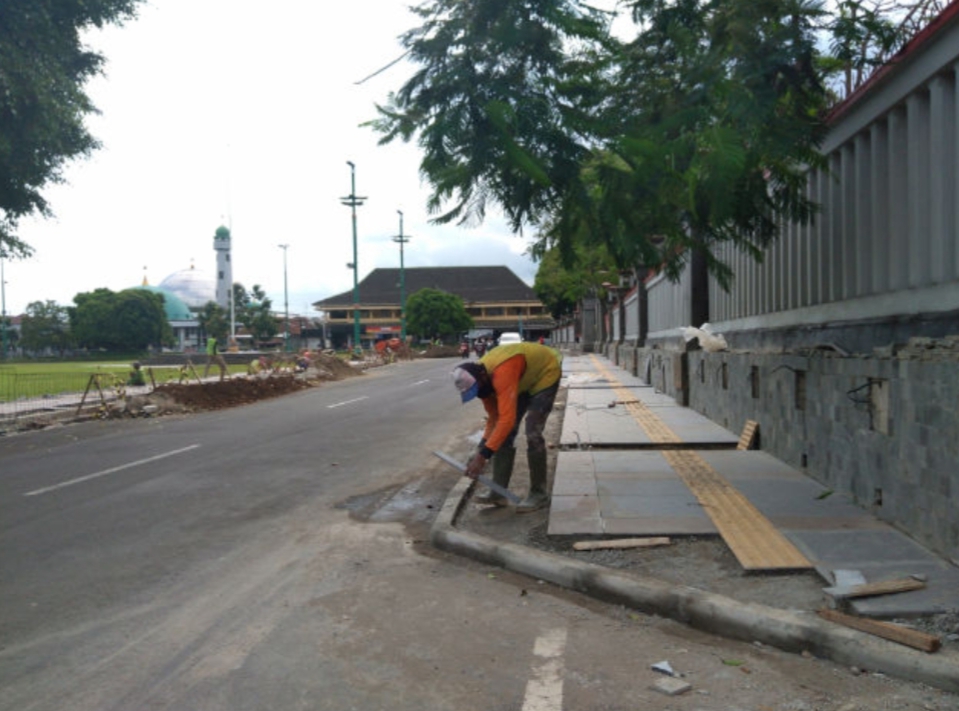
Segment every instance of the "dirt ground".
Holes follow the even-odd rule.
[[[254,374],[236,376],[220,381],[197,382],[188,380],[180,383],[169,383],[160,385],[149,394],[132,397],[112,410],[112,416],[136,416],[152,414],[158,415],[223,409],[250,404],[262,400],[281,396],[319,385],[326,382],[362,375],[365,368],[370,367],[371,363],[352,365],[335,356],[317,354],[312,357],[310,367],[298,372],[285,368],[273,368]]]

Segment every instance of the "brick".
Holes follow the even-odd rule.
[[[654,684],[650,685],[650,689],[664,694],[668,696],[676,696],[691,690],[692,686],[688,683],[676,678],[665,678],[657,680]]]

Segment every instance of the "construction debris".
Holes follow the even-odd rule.
[[[929,653],[937,652],[941,646],[941,638],[936,636],[897,624],[849,615],[835,610],[823,609],[818,611],[819,616],[830,621]]]
[[[925,588],[927,583],[911,578],[906,578],[847,586],[836,586],[824,588],[824,592],[832,598],[840,600],[865,597],[900,593]]]
[[[573,544],[573,549],[579,551],[584,551],[612,549],[647,548],[668,545],[672,544],[670,538],[666,537],[644,537],[639,538],[587,541],[578,541]]]
[[[650,685],[650,689],[664,694],[668,696],[676,696],[688,692],[692,688],[691,684],[676,678],[663,678]]]

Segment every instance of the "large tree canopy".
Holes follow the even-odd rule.
[[[233,287],[234,291],[235,317],[253,337],[256,343],[272,338],[278,331],[276,320],[271,313],[272,303],[266,296],[260,285],[253,285],[249,293],[241,283],[234,283]]]
[[[630,12],[637,32],[629,41],[614,37],[601,14],[579,0],[428,0],[416,9],[424,24],[402,36],[411,58],[423,67],[388,101],[372,124],[384,141],[417,139],[423,152],[421,171],[433,188],[429,206],[439,221],[483,219],[488,202],[500,205],[518,232],[525,225],[547,225],[539,239],[559,246],[568,262],[575,242],[604,242],[618,265],[661,265],[675,277],[693,252],[703,254],[712,272],[725,282],[731,273],[712,256],[718,242],[732,241],[756,255],[775,237],[780,218],[808,220],[814,209],[804,195],[804,169],[818,162],[826,94],[815,65],[815,32],[821,6],[812,0],[628,0],[619,4]]]
[[[25,314],[21,321],[21,335],[20,346],[27,351],[40,352],[48,348],[61,353],[72,345],[72,338],[69,328],[68,309],[51,300],[30,302],[27,306]]]
[[[141,351],[150,346],[167,346],[173,344],[173,334],[165,313],[163,295],[143,289],[135,288],[114,292],[103,287],[92,292],[78,293],[74,298],[74,306],[68,308],[71,333],[78,346],[121,351]]]
[[[103,57],[82,44],[81,31],[131,18],[140,0],[4,0],[0,5],[0,253],[25,256],[32,250],[15,235],[19,219],[30,214],[50,215],[50,208],[40,191],[49,183],[61,181],[63,165],[70,159],[87,155],[98,146],[84,125],[84,116],[96,110],[84,91],[84,82],[101,70]]]
[[[473,327],[473,321],[466,310],[461,297],[434,288],[426,288],[416,291],[407,300],[407,328],[410,333],[420,337],[430,339],[457,336]]]

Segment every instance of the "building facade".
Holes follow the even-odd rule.
[[[424,288],[432,288],[458,296],[462,299],[467,312],[473,319],[475,332],[495,337],[506,331],[520,331],[527,340],[548,336],[553,326],[553,321],[533,290],[505,266],[482,266],[478,267],[424,267],[404,268],[402,277],[407,297]],[[362,347],[369,347],[378,340],[400,336],[402,324],[401,301],[401,270],[396,268],[378,268],[358,283]],[[313,303],[314,308],[327,313],[326,325],[334,348],[351,348],[354,329],[353,290]]]

